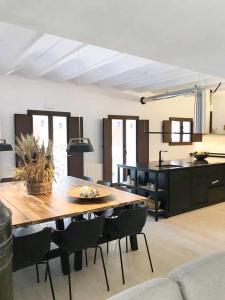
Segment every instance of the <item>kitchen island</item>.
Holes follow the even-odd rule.
[[[146,165],[130,165],[124,164],[118,165],[118,185],[125,186],[133,192],[150,198],[155,201],[155,207],[149,210],[155,217],[156,222],[159,215],[163,215],[164,217],[168,217],[221,202],[225,201],[225,158],[208,158],[207,160],[201,161],[197,161],[193,159],[165,161],[161,166],[156,162],[151,162]],[[129,182],[122,180],[128,176]],[[124,171],[120,172],[122,168]]]

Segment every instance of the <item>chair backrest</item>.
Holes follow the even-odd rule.
[[[16,271],[23,268],[37,264],[44,260],[49,251],[52,237],[52,228],[44,228],[43,230],[32,234],[17,237],[13,236],[13,270]]]
[[[81,180],[82,179],[88,181],[93,182],[93,178],[89,176],[82,176]]]
[[[97,183],[105,186],[111,187],[112,183],[110,181],[106,181],[98,180]]]
[[[145,205],[136,205],[132,208],[130,208],[122,210],[120,214],[119,214],[117,218],[114,218],[106,219],[104,230],[104,234],[112,236],[121,238],[130,235],[134,235],[140,233],[145,225],[148,212],[148,207]]]
[[[71,223],[65,230],[61,231],[55,231],[53,237],[53,241],[63,250],[68,252],[72,252],[83,249],[88,248],[95,247],[98,243],[98,241],[103,231],[105,219],[104,215],[96,218],[88,220],[75,221]]]

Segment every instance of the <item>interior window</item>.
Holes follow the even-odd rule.
[[[118,177],[117,170],[117,165],[123,163],[123,120],[117,119],[113,119],[112,122],[112,180],[113,182],[117,182]]]
[[[49,135],[49,127],[48,116],[44,115],[33,115],[33,135],[39,140],[40,144],[44,144],[46,146],[48,145]]]
[[[53,152],[54,156],[55,172],[56,179],[67,175],[67,157],[66,153],[67,141],[67,117],[61,116],[53,116]]]
[[[126,120],[126,163],[132,165],[136,163],[136,138],[137,134],[136,133],[136,120]]]
[[[118,171],[117,164],[130,164],[132,165],[136,163],[137,157],[137,123],[138,117],[124,116],[109,116],[110,119],[112,119],[112,182],[118,182]],[[120,179],[123,181],[124,173],[121,167],[120,172]]]
[[[170,145],[187,145],[192,143],[193,121],[193,119],[189,118],[170,118],[171,126],[171,140]]]
[[[58,180],[67,175],[67,155],[66,151],[67,143],[67,116],[62,116],[54,115],[54,113],[48,113],[47,111],[45,116],[43,111],[43,114],[32,114],[33,126],[33,135],[38,138],[40,143],[44,143],[46,147],[50,138],[53,142],[53,152],[55,168],[55,179]]]

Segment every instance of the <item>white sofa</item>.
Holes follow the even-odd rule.
[[[225,252],[220,252],[202,258],[178,267],[168,274],[166,278],[159,278],[148,281],[124,291],[108,299],[109,300],[225,300]]]

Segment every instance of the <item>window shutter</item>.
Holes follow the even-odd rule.
[[[171,121],[169,120],[164,120],[163,123],[162,128],[163,126],[162,130],[163,128],[163,142],[166,143],[170,143],[171,141]]]
[[[32,123],[32,117],[31,115],[21,114],[15,114],[14,117],[15,136],[15,145],[16,143],[16,137],[20,138],[21,134],[25,135],[34,133],[33,132]],[[19,158],[16,154],[16,166],[20,165],[19,164]]]
[[[71,176],[75,177],[82,178],[84,174],[84,158],[83,153],[76,153],[68,157],[68,175]],[[77,117],[68,117],[67,129],[68,131],[68,142],[70,138],[75,138],[79,137],[79,118]],[[83,136],[83,118],[80,118],[80,125],[81,127],[80,132],[82,138]]]
[[[137,123],[137,163],[140,164],[148,164],[149,162],[149,120],[138,120]]]
[[[192,136],[192,142],[202,142],[202,134],[200,133],[193,133]]]
[[[106,181],[112,181],[112,119],[108,119],[104,118],[103,121],[103,180]]]

